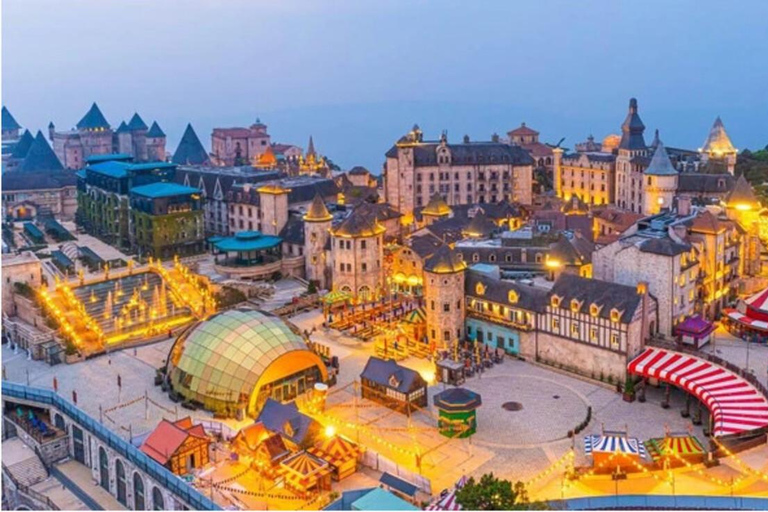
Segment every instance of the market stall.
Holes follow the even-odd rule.
[[[332,470],[332,476],[334,480],[339,481],[355,473],[358,461],[362,452],[361,447],[344,437],[339,435],[334,435],[316,443],[314,447],[309,448],[309,453],[329,463]]]
[[[605,466],[609,468],[635,466],[641,462],[646,456],[646,449],[644,443],[635,438],[629,437],[624,433],[606,433],[599,435],[589,435],[584,437],[584,449],[586,455],[592,455],[594,467]]]
[[[476,409],[482,404],[481,395],[463,388],[450,388],[434,396],[434,403],[439,412],[438,428],[442,435],[448,437],[459,437],[464,438],[473,435],[476,431],[477,426]]]

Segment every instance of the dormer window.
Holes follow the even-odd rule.
[[[590,306],[590,315],[594,317],[596,317],[600,314],[601,307],[596,304],[592,303]]]
[[[392,374],[389,378],[388,382],[390,386],[390,387],[395,388],[399,387],[400,383],[396,375]]]
[[[508,294],[508,299],[511,304],[515,304],[519,301],[519,297],[518,293],[514,290],[510,290]]]
[[[581,303],[576,299],[572,299],[570,303],[571,312],[578,313],[581,307]]]
[[[617,323],[620,321],[621,312],[613,307],[610,312],[610,317],[612,322]]]
[[[553,295],[550,302],[552,307],[557,308],[560,306],[561,298],[556,295]]]
[[[475,288],[475,290],[476,294],[481,296],[484,295],[486,288],[482,283],[478,282]]]

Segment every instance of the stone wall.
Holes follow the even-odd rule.
[[[570,341],[550,334],[539,332],[535,341],[538,347],[539,360],[547,364],[558,366],[562,365],[563,369],[597,379],[602,375],[607,382],[609,375],[614,382],[623,381],[626,374],[627,357],[624,355],[607,350],[603,350],[586,344]]]

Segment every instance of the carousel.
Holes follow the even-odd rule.
[[[601,434],[589,435],[584,437],[584,450],[586,455],[591,455],[594,467],[621,468],[637,467],[646,457],[647,453],[644,443],[636,438],[629,437],[626,432],[619,432],[605,431]]]
[[[655,463],[662,464],[667,461],[673,467],[687,463],[692,464],[700,463],[704,461],[706,454],[705,450],[700,441],[695,437],[687,433],[671,433],[663,438],[652,438],[645,443],[649,455]]]
[[[329,463],[322,459],[305,451],[301,451],[294,454],[281,462],[279,471],[286,487],[300,494],[307,494],[313,492],[329,491],[331,488],[331,468]]]
[[[730,333],[747,341],[761,343],[768,343],[768,287],[744,300],[740,300],[736,308],[728,308],[723,310],[723,320],[726,327]]]
[[[341,435],[333,434],[324,438],[308,450],[309,453],[329,463],[332,471],[331,475],[334,480],[339,481],[350,476],[356,472],[358,461],[361,455],[362,451],[361,447]]]

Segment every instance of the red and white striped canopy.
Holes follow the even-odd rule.
[[[753,295],[745,300],[746,304],[752,308],[756,310],[762,311],[768,314],[768,287],[766,289]]]
[[[653,378],[675,385],[692,394],[708,408],[713,419],[715,437],[747,431],[768,425],[768,399],[746,380],[734,373],[708,361],[686,354],[648,346],[645,351],[628,364],[628,369],[630,373]]]

